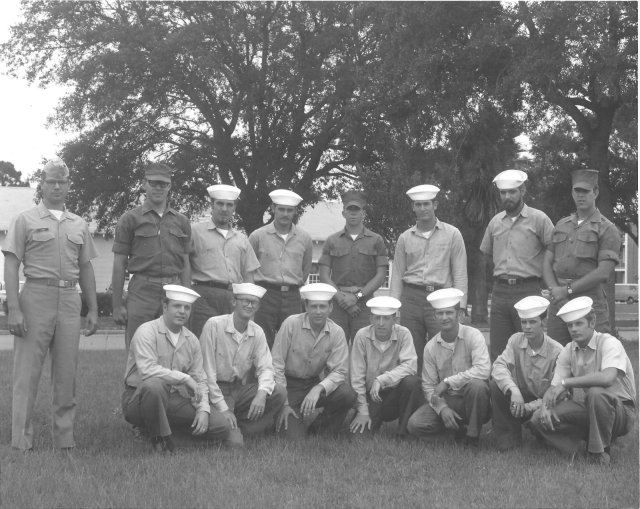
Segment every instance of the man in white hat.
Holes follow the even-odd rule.
[[[573,341],[566,345],[558,357],[551,386],[544,395],[542,404],[532,417],[530,423],[532,431],[560,450],[572,454],[577,452],[583,440],[587,443],[588,460],[597,464],[606,465],[610,463],[610,447],[613,439],[626,434],[633,428],[636,412],[636,394],[633,368],[623,346],[618,339],[606,333],[595,331],[596,318],[591,297],[583,296],[569,301],[557,313],[567,327]],[[585,392],[584,402],[573,395],[575,389],[581,389]]]
[[[490,371],[490,360],[484,337],[479,330],[459,323],[460,303],[464,294],[458,289],[451,288],[434,291],[428,297],[435,310],[435,314],[440,330],[427,344],[424,350],[424,363],[422,371],[422,386],[426,401],[411,417],[408,424],[409,434],[419,437],[424,437],[447,430],[453,431],[456,442],[470,446],[477,450],[481,428],[490,419],[490,394],[488,382]]]
[[[276,417],[276,431],[290,439],[296,439],[306,436],[307,430],[312,433],[337,433],[341,431],[347,413],[356,401],[356,395],[346,379],[348,367],[348,348],[343,330],[329,318],[332,308],[331,300],[337,291],[331,285],[316,283],[303,286],[300,290],[307,312],[287,317],[277,334],[272,352],[276,383],[287,388],[287,399],[281,412]],[[309,426],[308,422],[320,407],[324,409]]]
[[[143,204],[124,213],[116,225],[113,248],[114,257],[112,277],[113,294],[112,299],[114,321],[118,324],[126,325],[125,338],[125,345],[127,349],[136,330],[141,324],[158,317],[161,313],[162,286],[168,284],[179,283],[186,286],[190,285],[189,253],[191,248],[191,226],[187,217],[169,206],[168,196],[171,189],[172,169],[164,163],[151,163],[144,168],[145,177],[144,181],[145,199]],[[127,272],[132,275],[127,290],[126,306],[123,300],[124,283]]]
[[[207,439],[225,440],[230,432],[230,426],[222,416],[210,413],[208,389],[200,345],[197,338],[185,326],[188,321],[192,304],[199,296],[196,292],[178,285],[165,285],[161,317],[143,324],[137,329],[130,346],[125,377],[125,388],[122,398],[123,415],[128,422],[145,430],[149,437],[154,451],[160,453],[174,453],[175,447],[172,435],[174,429]]]
[[[302,312],[302,304],[299,289],[306,281],[312,266],[312,240],[309,234],[294,224],[297,208],[302,199],[299,195],[289,190],[279,189],[269,193],[272,203],[271,210],[273,221],[249,234],[249,241],[261,265],[255,273],[255,283],[267,289],[255,318],[256,323],[261,326],[266,335],[269,348],[273,346],[275,334],[286,317]]]
[[[192,230],[192,250],[190,258],[192,270],[193,287],[203,296],[194,305],[191,329],[199,337],[206,322],[210,317],[232,313],[232,283],[254,282],[254,273],[260,265],[247,238],[243,233],[233,229],[233,220],[240,189],[233,186],[220,184],[207,187],[211,205],[211,217],[208,221],[195,224]]]
[[[436,218],[438,187],[431,185],[420,185],[409,190],[407,194],[412,201],[413,210],[416,216],[416,224],[401,234],[395,247],[390,295],[402,301],[402,309],[400,323],[408,328],[411,332],[418,357],[418,371],[422,366],[422,356],[427,339],[438,333],[438,327],[433,308],[426,297],[431,293],[441,288],[456,288],[462,292],[461,307],[466,316],[467,289],[468,285],[466,248],[461,234],[457,228]]]
[[[567,328],[557,315],[557,310],[565,304],[567,300],[579,296],[588,296],[594,301],[593,308],[596,318],[595,329],[602,332],[610,332],[609,310],[604,289],[604,285],[620,260],[621,236],[616,226],[599,212],[595,202],[599,194],[598,179],[598,170],[579,169],[572,172],[572,196],[576,206],[575,213],[558,221],[552,233],[552,242],[547,250],[543,264],[544,281],[549,288],[551,301],[548,333],[561,344],[567,344],[571,339]]]
[[[200,339],[208,385],[210,403],[213,407],[212,413],[222,415],[228,422],[232,430],[227,441],[230,446],[241,447],[245,444],[242,436],[261,434],[274,428],[274,415],[282,409],[286,396],[285,388],[275,384],[272,359],[264,332],[253,320],[266,290],[251,283],[233,284],[232,314],[211,317],[205,324]]]
[[[97,326],[97,305],[94,273],[91,260],[97,256],[86,221],[66,209],[65,202],[69,187],[69,169],[61,159],[57,158],[45,164],[39,185],[43,197],[38,205],[15,216],[12,220],[2,250],[5,257],[4,276],[8,308],[8,328],[14,339],[12,420],[12,447],[21,450],[31,450],[33,446],[33,411],[43,363],[50,354],[53,396],[53,441],[56,448],[67,450],[74,448],[75,392],[75,380],[81,324],[81,301],[77,289],[79,284],[89,308],[84,336],[93,334]],[[20,265],[27,281],[19,293]]]
[[[350,425],[352,433],[377,432],[383,423],[398,419],[398,436],[406,436],[408,419],[423,402],[420,380],[416,375],[417,357],[410,332],[406,327],[396,324],[396,316],[401,304],[396,298],[381,296],[369,300],[366,304],[371,310],[370,325],[359,330],[356,334],[351,353],[351,384],[357,395],[357,413]]]
[[[502,353],[510,337],[515,333],[521,331],[519,317],[513,305],[526,296],[540,294],[542,279],[542,265],[546,250],[550,246],[553,224],[546,214],[525,204],[527,173],[517,170],[506,170],[497,175],[493,181],[498,189],[504,210],[493,217],[486,228],[480,249],[489,264],[493,266],[493,284],[490,321],[490,355],[492,362]]]
[[[505,348],[495,361],[492,368],[492,378],[490,382],[493,432],[499,449],[504,451],[522,444],[521,424],[530,418],[532,414],[542,404],[542,398],[552,379],[557,358],[563,347],[544,333],[549,301],[537,294],[518,301],[514,306],[520,318],[522,331],[514,334],[510,337]]]
[[[318,262],[320,282],[332,285],[338,290],[334,299],[337,305],[333,307],[331,318],[342,327],[350,345],[359,329],[369,325],[370,313],[365,303],[384,282],[388,265],[387,248],[382,237],[365,227],[363,223],[365,215],[366,197],[362,191],[349,190],[342,195],[343,209],[342,214],[346,221],[344,228],[328,237],[323,246],[322,255]]]

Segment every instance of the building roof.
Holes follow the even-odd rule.
[[[7,231],[14,216],[35,206],[34,200],[36,189],[29,187],[20,187],[0,186],[0,231]]]
[[[343,229],[345,225],[345,220],[342,214],[342,203],[335,201],[326,201],[320,202],[304,210],[298,222],[298,226],[309,234],[314,241],[322,241],[326,240],[328,236]]]

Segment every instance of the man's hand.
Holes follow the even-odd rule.
[[[372,422],[369,415],[363,415],[359,413],[353,420],[350,425],[350,431],[353,433],[363,433],[366,428],[370,430],[371,428]]]
[[[543,429],[548,430],[555,431],[554,422],[557,423],[560,421],[554,408],[548,409],[544,404],[540,407],[539,416],[539,420],[540,424]]]
[[[443,381],[442,381],[436,386],[435,390],[435,394],[439,397],[442,397],[447,391],[449,388],[449,384]]]
[[[288,418],[291,414],[294,418],[298,419],[299,417],[293,410],[289,405],[285,405],[281,411],[280,411],[276,417],[276,432],[279,432],[282,428],[287,431],[288,427]]]
[[[522,418],[526,416],[525,403],[523,398],[520,393],[516,393],[512,391],[511,394],[511,398],[510,411],[513,417],[518,418]]]
[[[334,296],[334,299],[342,309],[346,309],[345,299],[346,293],[339,290]]]
[[[12,310],[9,310],[8,317],[8,326],[9,330],[13,335],[21,337],[25,335],[27,331],[26,321],[22,312],[20,308]]]
[[[303,416],[308,416],[312,414],[315,410],[316,405],[319,399],[322,394],[323,387],[318,384],[312,388],[304,399],[301,405],[300,409]]]
[[[559,384],[560,385],[551,386],[545,393],[543,397],[543,406],[547,408],[555,408],[556,403],[564,398],[562,397],[567,390],[563,385]]]
[[[86,328],[81,332],[85,336],[91,336],[96,332],[98,324],[98,317],[97,310],[93,310],[88,312],[86,319],[86,324],[85,322]]]
[[[208,427],[208,420],[209,415],[204,411],[197,411],[191,426],[192,430],[192,435],[201,435],[207,431]]]
[[[376,402],[377,403],[382,403],[382,399],[379,393],[382,388],[380,382],[376,379],[375,379],[370,390],[370,394],[372,401]]]
[[[566,286],[553,286],[549,288],[550,296],[550,300],[556,304],[560,305],[564,301],[568,301],[568,292]]]
[[[187,378],[184,383],[187,389],[189,396],[195,404],[199,403],[202,398],[202,395],[199,390],[197,384],[191,376],[187,375]]]
[[[114,307],[112,315],[115,323],[119,325],[126,325],[128,317],[126,307],[123,305],[116,307]]]
[[[462,421],[462,417],[449,407],[446,407],[441,410],[440,416],[446,428],[452,430],[458,430],[459,426],[457,421]]]
[[[229,409],[228,409],[221,413],[230,425],[231,429],[236,429],[237,427],[237,420],[235,414]]]
[[[358,305],[354,305],[347,308],[346,310],[350,317],[353,318],[357,317],[360,313],[361,309]]]
[[[348,309],[354,306],[357,306],[358,301],[356,296],[352,293],[348,292],[344,292],[344,305],[345,303],[344,309]]]
[[[256,394],[251,403],[250,408],[248,412],[248,420],[257,420],[263,417],[266,401],[266,392],[263,390],[258,390]]]

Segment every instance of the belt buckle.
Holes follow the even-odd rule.
[[[280,291],[283,292],[288,292],[290,288],[290,286],[286,285],[282,285],[284,286],[280,286]]]
[[[433,285],[425,285],[425,288],[427,292],[434,292],[435,290],[435,286]]]
[[[511,286],[512,286],[517,284],[517,278],[507,278],[507,284]]]

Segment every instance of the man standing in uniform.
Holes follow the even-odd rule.
[[[241,448],[244,444],[243,436],[260,434],[274,429],[274,415],[282,409],[286,395],[284,387],[275,384],[271,354],[263,331],[252,319],[260,305],[265,289],[251,283],[233,284],[233,313],[210,318],[205,324],[200,338],[208,384],[210,402],[213,407],[212,412],[218,414],[228,421],[231,431],[229,439],[230,445]]]
[[[514,307],[515,303],[527,296],[541,293],[542,265],[546,250],[550,244],[553,224],[544,212],[527,206],[524,202],[527,174],[518,170],[506,170],[495,177],[493,181],[498,188],[504,211],[494,216],[487,226],[480,248],[488,261],[492,256],[494,281],[492,293],[490,325],[490,354],[492,362],[502,353],[510,337],[515,333],[521,331],[519,318]]]
[[[553,230],[552,239],[545,256],[543,266],[543,273],[545,282],[549,288],[551,304],[549,312],[548,334],[564,346],[572,339],[567,328],[557,315],[557,311],[570,299],[579,296],[589,296],[593,301],[593,308],[596,318],[595,329],[601,332],[610,332],[609,310],[603,286],[618,263],[621,246],[621,237],[615,225],[601,214],[595,205],[599,191],[597,170],[581,169],[572,172],[572,196],[576,206],[576,213],[559,221]]]
[[[276,383],[287,389],[287,399],[282,410],[276,417],[276,431],[291,439],[299,439],[306,435],[307,427],[303,419],[312,417],[318,407],[324,408],[309,427],[310,433],[337,433],[341,430],[347,413],[356,401],[356,394],[346,380],[348,365],[348,349],[343,329],[328,318],[332,307],[331,300],[337,291],[332,286],[320,283],[303,286],[300,290],[307,312],[287,317],[278,331],[272,352]],[[321,381],[320,374],[326,375]]]
[[[255,282],[267,290],[255,315],[255,321],[264,331],[269,347],[273,346],[276,332],[287,317],[302,312],[302,306],[299,289],[306,281],[312,266],[312,240],[308,234],[293,223],[296,213],[296,208],[302,200],[300,196],[289,190],[280,189],[271,192],[273,222],[254,231],[249,237],[249,241],[259,261],[260,265],[255,275]]]
[[[320,282],[332,285],[338,289],[334,299],[338,305],[333,307],[331,318],[344,329],[348,343],[351,343],[359,330],[369,325],[370,313],[365,303],[384,282],[388,263],[387,249],[381,236],[365,228],[363,224],[366,202],[364,193],[357,191],[348,191],[342,195],[343,209],[342,214],[346,221],[344,229],[328,237],[323,247],[323,253],[318,263]]]
[[[78,282],[88,305],[86,328],[82,333],[87,336],[93,334],[97,326],[97,304],[94,273],[91,260],[97,256],[86,221],[66,209],[65,202],[69,187],[69,171],[62,159],[56,158],[45,165],[40,183],[43,198],[37,206],[16,216],[9,227],[3,249],[5,260],[4,276],[7,294],[9,331],[14,337],[13,395],[12,412],[12,447],[24,451],[33,449],[33,411],[43,363],[48,353],[51,357],[51,375],[53,387],[53,433],[54,447],[69,451],[75,446],[73,429],[76,409],[75,386],[81,320],[80,316],[81,300],[76,287]],[[19,295],[19,270],[21,263],[27,280]]]
[[[162,316],[141,325],[134,334],[128,356],[125,378],[125,389],[122,396],[123,415],[128,422],[145,430],[149,437],[154,451],[160,453],[174,453],[175,447],[172,436],[172,429],[189,432],[193,436],[228,442],[231,427],[222,415],[210,413],[207,381],[203,366],[202,352],[197,338],[185,326],[189,318],[192,304],[199,296],[196,292],[178,285],[165,285],[164,290],[165,294],[162,300]]]
[[[570,454],[576,453],[583,440],[587,442],[588,461],[605,466],[610,463],[610,447],[612,440],[619,436],[623,436],[633,429],[636,412],[636,394],[633,368],[623,346],[618,339],[606,333],[600,333],[595,330],[596,316],[592,309],[593,300],[588,295],[572,299],[558,311],[558,315],[566,324],[572,340],[562,351],[558,357],[551,387],[545,392],[542,404],[530,420],[532,431],[560,450]],[[584,402],[572,398],[574,388],[585,390]]]
[[[530,418],[533,413],[542,403],[542,398],[552,379],[557,358],[563,347],[544,333],[549,301],[538,295],[532,295],[521,300],[514,305],[521,320],[522,332],[517,332],[510,337],[506,347],[493,364],[490,385],[491,392],[493,432],[496,438],[498,449],[504,451],[521,445],[522,441],[521,424]]]
[[[408,328],[411,332],[418,357],[418,371],[422,366],[422,356],[427,339],[432,337],[439,332],[433,309],[427,298],[430,293],[443,288],[456,288],[463,293],[460,302],[460,307],[465,317],[468,284],[466,251],[462,235],[457,228],[436,218],[438,186],[422,185],[411,189],[406,193],[413,202],[413,209],[417,220],[416,225],[402,233],[399,238],[395,249],[391,287],[391,295],[403,302],[400,323]]]
[[[232,283],[253,282],[254,272],[260,265],[246,235],[232,228],[234,214],[241,189],[223,184],[207,187],[212,209],[210,220],[193,226],[192,237],[192,250],[190,258],[192,270],[193,285],[202,296],[194,305],[191,327],[194,334],[199,337],[206,322],[210,317],[232,313]]]
[[[151,163],[145,169],[144,187],[147,195],[143,204],[123,214],[116,227],[113,247],[114,259],[112,277],[113,297],[113,317],[116,324],[126,325],[125,344],[127,349],[136,330],[141,324],[156,318],[161,314],[162,287],[166,284],[180,283],[189,287],[190,279],[189,253],[191,238],[191,227],[187,217],[168,206],[168,195],[171,188],[172,169],[163,163]],[[132,275],[127,292],[126,307],[123,303],[123,293],[126,270]]]

